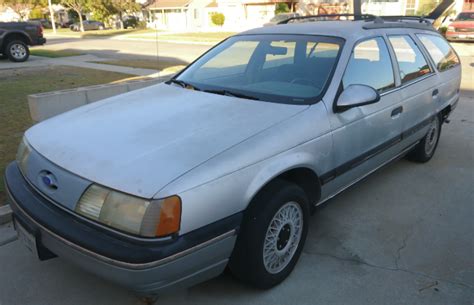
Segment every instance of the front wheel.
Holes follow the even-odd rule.
[[[5,50],[6,54],[11,61],[16,62],[22,62],[26,61],[29,57],[30,54],[29,49],[26,43],[20,40],[15,40],[8,43],[6,48]]]
[[[230,270],[237,278],[257,288],[268,289],[282,282],[292,271],[298,260],[304,245],[308,229],[308,220],[310,212],[307,196],[301,188],[295,184],[281,180],[276,180],[264,188],[253,200],[245,214],[235,248],[229,263]]]
[[[428,162],[433,156],[437,148],[441,132],[441,115],[436,115],[430,124],[427,134],[422,139],[407,156],[409,160],[422,163]]]

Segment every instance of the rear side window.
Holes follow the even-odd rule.
[[[454,51],[448,43],[442,38],[434,35],[418,34],[418,38],[419,38],[433,60],[437,67],[438,71],[444,71],[459,64],[460,62],[458,57]]]
[[[402,80],[402,84],[413,80],[432,72],[424,56],[411,37],[407,35],[398,35],[396,36],[389,36],[390,42],[394,50],[399,67],[401,82]]]
[[[388,50],[384,40],[380,37],[379,37],[366,40],[359,43],[355,46],[343,78],[343,87],[344,89],[351,85],[356,84],[368,85],[380,92],[395,86],[393,70]]]

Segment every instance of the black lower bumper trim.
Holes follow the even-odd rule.
[[[242,213],[238,213],[178,237],[165,241],[147,241],[131,239],[94,225],[79,218],[59,208],[39,194],[30,186],[21,173],[16,163],[15,161],[7,167],[5,175],[5,182],[14,216],[18,221],[34,234],[40,231],[40,225],[60,237],[89,251],[116,261],[134,264],[144,264],[160,260],[190,249],[239,227],[242,219]]]

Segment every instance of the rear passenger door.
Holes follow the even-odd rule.
[[[437,79],[433,70],[428,61],[413,38],[407,34],[401,35],[389,35],[388,38],[396,58],[397,65],[396,66],[401,82],[401,86],[399,90],[403,108],[401,114],[402,136],[402,145],[409,146],[424,136],[435,112],[434,102],[440,94]]]
[[[334,148],[334,163],[336,167],[332,172],[322,176],[323,183],[331,180],[326,189],[329,194],[335,192],[376,168],[397,154],[400,150],[398,146],[401,129],[400,113],[401,107],[401,100],[398,92],[395,88],[395,77],[391,57],[385,39],[380,36],[366,39],[357,43],[353,50],[342,79],[341,90],[355,84],[367,85],[377,90],[380,95],[380,101],[373,104],[350,108],[342,112],[336,112],[330,117],[332,129]]]
[[[435,112],[437,113],[451,105],[451,111],[455,108],[460,96],[459,88],[461,81],[461,71],[460,60],[456,53],[446,40],[436,34],[430,34],[417,34],[417,36],[433,61],[434,67],[438,70],[437,80],[439,84],[439,95],[436,101],[434,101]]]

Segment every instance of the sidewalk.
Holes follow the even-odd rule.
[[[103,61],[106,59],[93,55],[83,55],[79,56],[75,56],[58,58],[51,58],[35,56],[31,56],[27,62],[21,63],[15,63],[7,61],[0,61],[0,71],[6,69],[13,69],[24,68],[39,67],[56,65],[57,66],[71,66],[105,71],[116,72],[138,76],[157,77],[162,76],[159,70],[150,69],[136,68],[104,64],[94,63],[94,61]]]

